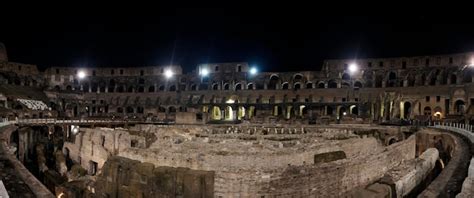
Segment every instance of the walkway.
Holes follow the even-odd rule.
[[[435,128],[447,130],[456,133],[460,134],[470,140],[471,144],[471,146],[474,146],[474,133],[472,132],[473,128],[471,125],[458,124],[444,123],[436,123],[432,126],[430,127]],[[462,190],[456,197],[457,198],[468,198],[474,197],[474,157],[472,157],[468,171],[468,175],[465,179],[463,183]]]
[[[14,197],[25,197],[27,198],[32,197],[36,197],[30,189],[25,183],[19,176],[19,175],[12,164],[11,163],[8,158],[5,151],[3,149],[1,145],[0,147],[0,179],[4,184],[9,196],[13,198]]]

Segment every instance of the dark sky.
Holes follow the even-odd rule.
[[[257,66],[266,71],[319,70],[323,60],[331,58],[384,57],[453,53],[474,50],[474,24],[468,18],[464,20],[455,17],[433,16],[423,14],[401,15],[345,16],[341,13],[331,14],[317,14],[313,11],[304,9],[266,9],[230,6],[226,7],[210,7],[204,6],[199,8],[187,7],[160,7],[153,11],[133,12],[120,11],[113,13],[90,13],[86,10],[80,11],[33,15],[28,17],[11,17],[3,22],[0,32],[0,42],[5,43],[11,61],[36,64],[43,68],[50,66],[133,66],[179,64],[187,71],[191,71],[199,63],[245,61]]]

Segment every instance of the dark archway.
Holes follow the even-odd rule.
[[[300,83],[296,83],[295,85],[294,83],[294,90],[297,90],[301,89],[301,84]]]
[[[170,86],[169,91],[174,92],[172,91],[176,91],[176,87],[177,86],[174,85]]]
[[[337,82],[334,80],[330,80],[328,83],[328,88],[337,88]]]
[[[397,76],[396,76],[395,72],[390,72],[389,75],[387,86],[390,87],[395,87],[396,83]]]
[[[457,76],[455,74],[451,74],[450,79],[450,84],[457,84]]]
[[[318,82],[318,88],[325,88],[325,86],[324,82],[320,82],[319,84]]]
[[[426,106],[424,109],[423,113],[425,114],[423,115],[431,116],[432,115],[431,108],[432,107]]]
[[[148,88],[148,92],[155,92],[155,86],[151,86]]]
[[[455,110],[456,114],[461,115],[463,115],[465,111],[465,102],[461,100],[457,100],[455,103]]]
[[[268,89],[272,90],[277,89],[277,85],[279,82],[279,77],[275,75],[272,75],[270,78],[270,80],[267,86],[267,90]]]
[[[403,117],[406,119],[410,119],[411,111],[412,111],[411,104],[410,102],[404,102],[403,107],[404,112],[403,113]]]
[[[235,90],[242,90],[242,85],[239,83],[235,85]]]
[[[342,80],[350,80],[350,75],[348,73],[344,73],[342,76]]]
[[[362,88],[363,87],[361,82],[359,81],[358,81],[354,83],[354,87],[357,88]]]

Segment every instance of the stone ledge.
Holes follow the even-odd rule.
[[[20,177],[28,186],[31,190],[37,197],[46,198],[53,198],[55,197],[37,178],[25,168],[23,164],[14,157],[13,155],[6,153],[5,156],[15,168],[16,171]],[[7,130],[13,130],[17,127],[15,126],[6,126],[0,128],[0,136],[2,136],[0,139],[0,146],[1,146],[3,150],[7,151],[7,144],[6,140],[8,139],[3,133]]]

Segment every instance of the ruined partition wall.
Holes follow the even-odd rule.
[[[293,196],[298,197],[308,197],[315,194],[319,197],[339,197],[347,194],[356,187],[367,185],[381,178],[390,169],[398,165],[403,160],[415,159],[415,137],[413,136],[406,140],[388,147],[386,151],[377,154],[365,156],[360,158],[347,159],[314,165],[290,166],[284,170],[276,171],[267,175],[260,175],[257,178],[255,172],[250,171],[235,173],[216,173],[215,184],[215,195],[225,197],[239,196],[248,197],[289,197]],[[250,182],[250,188],[244,188],[241,181]]]
[[[307,128],[305,133],[291,128],[280,130],[270,129],[271,134],[262,135],[264,129],[258,127],[257,134],[247,135],[248,130],[244,128],[238,132],[238,128],[234,128],[232,133],[228,130],[220,131],[218,127],[188,126],[184,127],[143,125],[134,129],[130,132],[123,129],[86,129],[76,138],[75,145],[66,142],[65,148],[69,149],[71,158],[81,161],[81,165],[92,173],[96,162],[98,178],[108,174],[113,174],[113,170],[120,170],[117,166],[107,168],[108,159],[118,156],[140,161],[154,166],[153,170],[145,170],[154,174],[154,170],[160,170],[164,167],[174,167],[165,171],[169,178],[178,178],[180,173],[184,179],[189,174],[190,182],[213,181],[213,194],[218,197],[255,197],[290,196],[305,197],[316,194],[323,197],[340,196],[344,195],[356,187],[370,184],[381,178],[386,171],[396,166],[403,160],[415,159],[415,137],[384,147],[381,142],[374,137],[359,136],[352,134],[354,129],[334,128]],[[318,162],[313,158],[318,154],[343,151],[347,158],[325,163]],[[132,131],[154,132],[157,138],[154,142],[152,137],[145,137]],[[177,186],[187,184],[175,179],[169,181],[171,192]],[[123,166],[122,173],[141,171]],[[127,181],[122,174],[116,174],[111,176]],[[154,182],[153,178],[144,177],[143,181]],[[134,180],[140,181],[140,178],[129,176]],[[106,184],[112,188],[115,184]],[[157,177],[164,177],[160,172]],[[385,127],[385,131],[393,129]],[[113,192],[113,188],[106,191]],[[105,136],[105,142],[101,141]],[[351,135],[339,136],[345,134]]]

